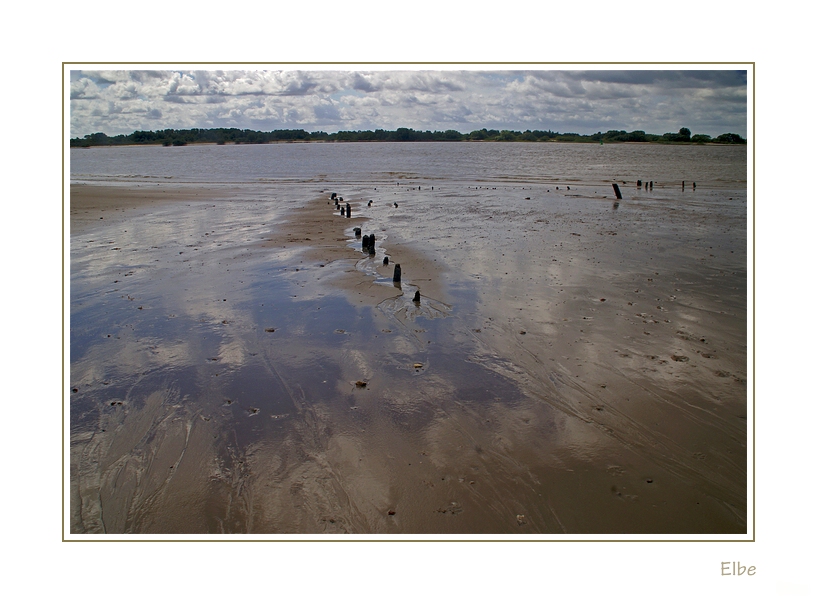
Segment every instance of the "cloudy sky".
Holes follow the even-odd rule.
[[[406,127],[422,130],[457,130],[464,133],[479,129],[548,130],[586,134],[610,130],[643,130],[657,135],[687,127],[695,134],[747,133],[747,76],[744,70],[621,69],[588,71],[547,69],[535,70],[506,70],[434,69],[403,69],[348,71],[295,69],[275,70],[71,70],[70,75],[70,135],[77,138],[97,131],[112,135],[142,130],[231,127],[256,130],[299,129],[310,131],[368,130]]]

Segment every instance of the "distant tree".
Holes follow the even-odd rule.
[[[414,133],[413,129],[405,128],[398,128],[395,132],[395,140],[402,141],[408,141],[413,140],[413,133]]]
[[[553,138],[556,136],[556,132],[548,131],[533,130],[534,137],[535,135],[538,140],[548,140]]]
[[[745,144],[747,143],[746,139],[737,134],[731,133],[722,134],[715,138],[713,142],[725,144]]]
[[[672,142],[689,142],[691,133],[688,128],[681,128],[678,133],[664,133],[661,138],[662,140]]]
[[[475,130],[465,135],[453,129],[442,131],[422,131],[405,128],[394,130],[339,131],[333,134],[320,131],[310,133],[301,129],[284,129],[264,132],[247,129],[228,128],[206,129],[195,128],[186,130],[167,129],[155,131],[135,131],[129,135],[108,136],[100,132],[69,140],[71,147],[107,146],[129,144],[179,145],[196,143],[237,144],[262,144],[274,141],[308,141],[312,140],[360,142],[377,141],[508,141],[613,142],[682,142],[734,144],[746,144],[746,140],[738,134],[727,133],[713,139],[707,135],[692,135],[688,128],[681,128],[677,133],[651,134],[638,130],[629,133],[623,130],[610,130],[589,135],[536,130],[519,131],[486,129]]]

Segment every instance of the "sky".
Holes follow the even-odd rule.
[[[300,129],[332,133],[343,130],[392,130],[402,127],[431,131],[452,129],[464,133],[479,129],[544,130],[590,134],[612,130],[641,130],[653,134],[676,132],[684,126],[696,134],[718,135],[728,132],[747,135],[747,71],[732,69],[651,69],[639,68],[593,70],[440,68],[436,65],[431,68],[405,69],[242,69],[94,70],[76,69],[70,71],[70,133],[72,138],[98,132],[113,135],[149,130],[228,127],[255,130]]]

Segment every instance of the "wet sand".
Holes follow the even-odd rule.
[[[616,209],[598,185],[574,185],[570,194],[548,187],[480,188],[453,183],[431,191],[361,184],[349,195],[353,218],[340,217],[322,187],[279,187],[275,190],[152,186],[150,193],[127,187],[72,186],[71,409],[71,532],[76,533],[160,533],[473,535],[602,534],[737,534],[746,533],[746,205],[702,187],[698,198],[635,191]],[[377,233],[377,255],[363,254],[351,228]],[[475,216],[449,216],[453,197],[466,199]],[[404,272],[400,290],[390,281],[396,261]]]

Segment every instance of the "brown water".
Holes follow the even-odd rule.
[[[211,182],[233,181],[223,199],[169,203],[76,223],[71,238],[71,532],[124,533],[645,534],[733,534],[746,532],[747,314],[745,148],[555,145],[556,160],[542,155],[549,145],[273,145],[254,147],[143,148],[72,150],[72,174],[77,181],[193,189]],[[331,189],[356,202],[354,215],[368,218],[364,231],[378,233],[378,255],[319,264],[304,260],[302,241],[276,249],[262,246],[304,202],[322,203]],[[404,263],[402,291],[374,272],[385,254],[407,244],[436,266],[432,273]],[[388,291],[372,304],[331,280],[345,270]],[[616,207],[609,181],[617,177],[626,197]],[[435,295],[413,305],[410,295],[433,287]],[[349,246],[358,247],[352,217],[344,233]],[[634,187],[636,177],[656,181],[652,191]],[[240,158],[258,159],[251,170]]]
[[[647,144],[485,143],[295,143],[266,145],[205,145],[160,148],[152,146],[104,147],[70,150],[72,182],[135,182],[264,183],[286,181],[310,181],[349,185],[357,183],[393,183],[397,179],[471,183],[482,180],[527,183],[607,183],[614,179],[634,183],[639,179],[662,184],[677,184],[684,180],[712,187],[718,186],[745,189],[747,175],[746,146],[680,146]]]

